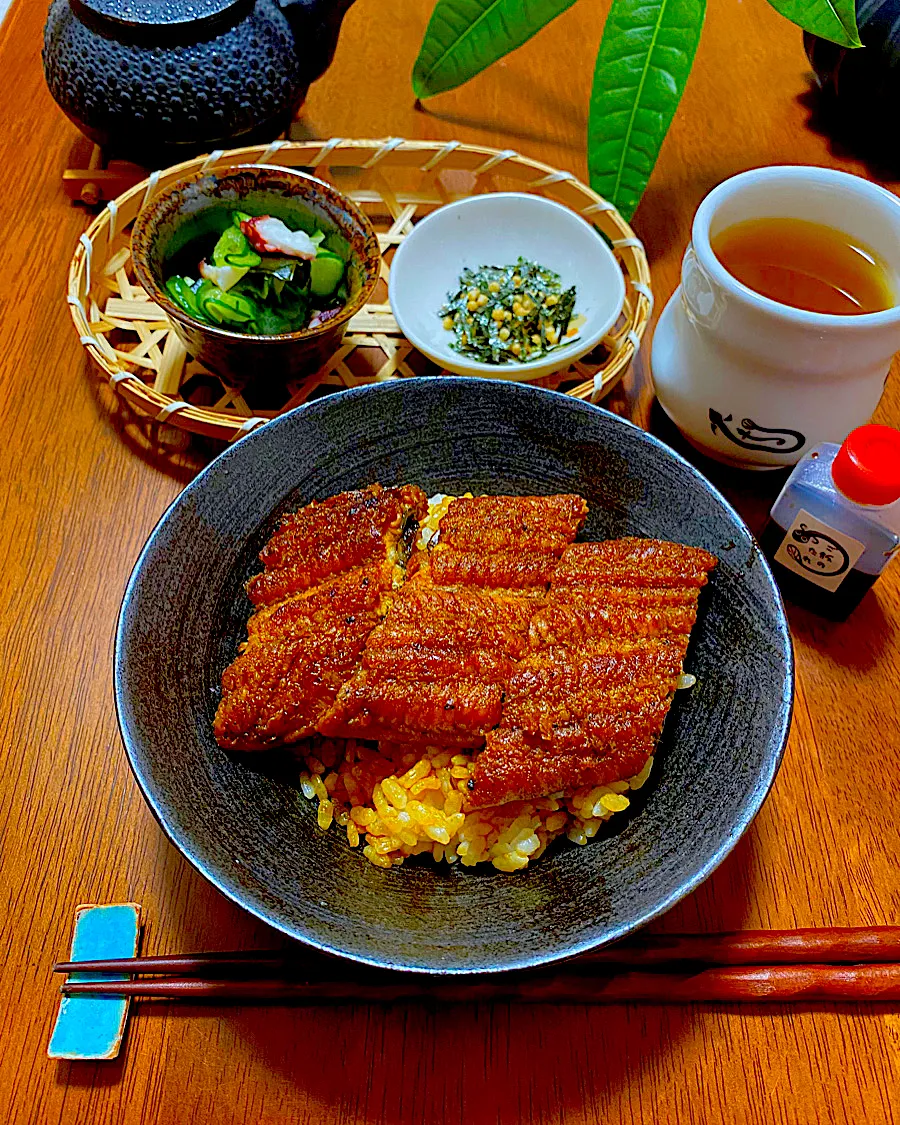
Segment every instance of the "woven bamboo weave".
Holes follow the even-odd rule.
[[[635,357],[652,311],[649,268],[642,243],[612,205],[569,174],[515,153],[456,142],[336,139],[299,143],[285,141],[214,153],[155,173],[107,205],[81,237],[70,266],[67,300],[81,342],[128,404],[151,418],[220,440],[233,441],[282,412],[321,394],[369,382],[440,372],[439,368],[415,351],[400,333],[387,301],[387,282],[393,253],[416,221],[441,206],[469,195],[501,190],[531,191],[568,206],[593,223],[611,244],[626,280],[625,304],[619,321],[596,350],[565,370],[535,382],[596,402],[617,383]],[[352,319],[342,344],[318,373],[287,386],[277,402],[255,400],[253,387],[231,388],[186,355],[161,311],[135,282],[130,259],[130,227],[142,207],[163,187],[200,171],[213,170],[240,163],[267,163],[305,170],[330,182],[361,205],[377,230],[383,255],[382,278],[373,301]]]

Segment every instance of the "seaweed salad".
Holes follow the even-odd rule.
[[[347,264],[350,258],[350,245],[338,232],[292,230],[285,222],[270,215],[252,217],[238,210],[209,251],[209,239],[191,242],[177,257],[183,271],[196,269],[196,277],[187,272],[172,272],[166,282],[166,290],[174,302],[191,317],[212,326],[254,335],[280,335],[318,326],[338,314],[348,301]]]

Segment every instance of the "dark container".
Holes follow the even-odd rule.
[[[53,98],[82,132],[113,154],[154,166],[170,165],[202,152],[274,139],[288,127],[311,83],[327,69],[333,57],[343,17],[353,0],[52,0],[45,29],[43,55],[45,78]]]
[[[282,384],[295,377],[317,371],[338,346],[351,318],[371,298],[379,278],[381,257],[376,233],[359,207],[329,184],[295,170],[269,165],[238,165],[229,169],[199,174],[164,188],[140,213],[132,230],[132,256],[137,280],[167,315],[187,352],[232,385]],[[312,218],[320,229],[339,232],[352,247],[347,272],[349,299],[340,313],[317,327],[273,336],[248,335],[201,322],[187,315],[164,288],[171,261],[199,234],[214,230],[215,217],[236,210],[273,215],[296,227],[299,215]]]
[[[849,49],[804,32],[804,46],[819,86],[818,111],[820,125],[837,141],[859,156],[871,160],[892,171],[900,170],[900,132],[897,124],[900,119],[900,0],[857,0],[856,13],[862,48]]]

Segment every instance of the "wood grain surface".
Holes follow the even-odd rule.
[[[155,1003],[138,1007],[118,1062],[91,1064],[50,1062],[45,1053],[57,999],[49,965],[66,954],[75,904],[139,900],[148,919],[144,952],[277,946],[279,939],[209,887],[165,841],[130,777],[117,732],[111,689],[111,645],[122,590],[142,543],[169,502],[215,450],[162,435],[119,407],[75,339],[63,297],[68,260],[88,216],[65,198],[59,177],[81,142],[43,88],[39,52],[45,4],[16,0],[0,34],[0,164],[3,174],[0,366],[2,573],[0,975],[0,1121],[24,1123],[445,1123],[888,1122],[900,1119],[900,1018],[895,1007],[614,1006],[607,1009],[478,1005],[438,1011],[415,1006],[320,1009],[236,1009]],[[659,931],[896,923],[900,917],[898,794],[900,787],[900,564],[844,625],[827,624],[804,612],[790,612],[799,670],[791,745],[772,793],[749,833],[709,881],[656,925]],[[513,57],[421,112],[414,108],[408,79],[430,0],[359,0],[348,15],[332,70],[313,88],[301,122],[309,136],[399,136],[469,140],[518,150],[583,175],[587,94],[605,6],[584,0]],[[808,74],[799,34],[759,0],[718,0],[712,7],[692,78],[635,224],[648,246],[658,302],[673,290],[693,211],[706,191],[729,174],[764,163],[805,162],[868,172],[808,127]],[[705,467],[756,527],[780,481]],[[677,442],[652,408],[645,376],[638,369],[610,404]],[[877,417],[900,425],[900,380],[893,378]]]

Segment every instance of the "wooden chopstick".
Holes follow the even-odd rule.
[[[139,981],[69,982],[61,989],[68,995],[96,994],[174,999],[267,1002],[290,1001],[302,1004],[341,1003],[388,1003],[400,1001],[423,1001],[440,1004],[491,1002],[604,1004],[628,1002],[681,1003],[796,1003],[829,1001],[882,1002],[900,1000],[900,964],[729,966],[684,973],[627,972],[616,975],[584,976],[567,973],[518,975],[472,981],[462,978],[437,980],[396,973],[381,982],[345,980],[306,983],[277,980],[202,980],[183,978]]]
[[[282,951],[230,951],[218,953],[199,953],[69,962],[58,962],[53,967],[54,972],[121,972],[146,974],[171,973],[193,975],[211,972],[224,975],[261,969],[269,970],[282,968],[298,963],[299,957],[286,954]]]
[[[623,964],[641,966],[685,962],[725,965],[750,965],[900,962],[900,926],[804,928],[793,930],[747,930],[718,933],[647,935],[585,954],[578,958],[597,964]]]
[[[801,929],[790,931],[742,931],[702,934],[648,935],[580,955],[571,965],[613,965],[639,967],[688,962],[711,965],[766,965],[900,962],[900,926]],[[297,971],[312,964],[332,966],[338,962],[311,952],[259,951],[200,953],[79,962],[60,962],[53,966],[55,972],[175,973],[185,975],[211,974],[229,976],[259,970]]]

